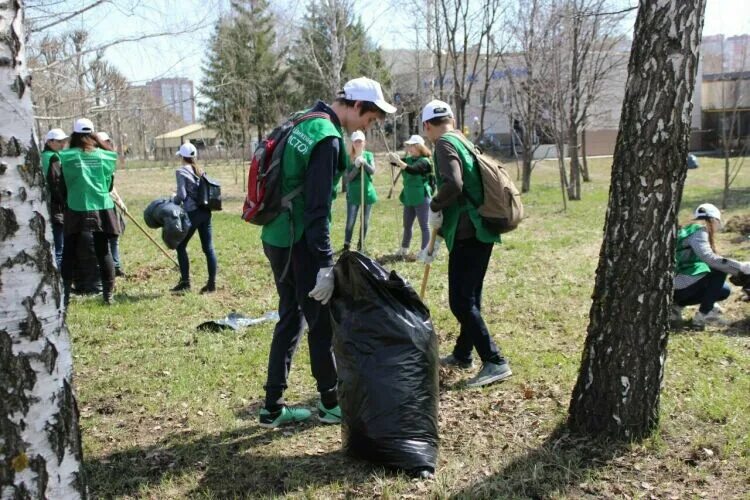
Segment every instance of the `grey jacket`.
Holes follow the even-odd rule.
[[[194,172],[191,165],[183,164],[182,167],[176,170],[176,178],[177,186],[176,193],[172,201],[179,205],[181,204],[186,212],[191,212],[198,209],[197,201],[198,189],[200,178]]]

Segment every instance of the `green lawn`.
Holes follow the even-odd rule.
[[[725,303],[731,327],[675,331],[670,340],[660,431],[645,443],[621,446],[569,436],[561,427],[578,367],[585,334],[607,200],[610,159],[591,160],[593,182],[584,185],[583,201],[570,203],[563,213],[555,162],[539,162],[532,180],[532,191],[523,198],[529,218],[496,247],[485,284],[485,318],[516,373],[508,383],[472,391],[460,384],[465,375],[441,372],[441,442],[439,468],[435,480],[419,482],[353,461],[341,454],[340,428],[313,423],[275,431],[259,428],[256,415],[261,403],[272,324],[267,323],[239,332],[208,333],[196,331],[197,324],[235,310],[256,317],[277,307],[272,275],[260,247],[259,230],[239,219],[243,187],[235,166],[209,166],[210,173],[221,180],[228,199],[223,212],[214,214],[215,245],[219,261],[218,293],[205,297],[194,293],[178,297],[168,293],[180,275],[131,223],[120,243],[127,279],[118,282],[115,306],[103,307],[99,298],[74,299],[67,319],[72,336],[88,481],[93,495],[103,498],[231,498],[289,496],[308,498],[366,497],[401,498],[570,498],[610,496],[648,498],[750,498],[750,332],[746,303],[738,302],[736,293]],[[138,219],[149,200],[174,191],[174,168],[136,169],[118,172],[118,190]],[[400,244],[401,212],[397,199],[387,200],[389,173],[377,175],[381,200],[374,209],[367,249],[376,258],[392,254]],[[458,329],[447,302],[446,255],[434,263],[427,294],[443,353],[450,351]],[[681,218],[685,222],[698,202],[720,202],[722,172],[719,160],[701,159],[701,169],[689,172]],[[296,356],[286,397],[289,402],[313,406],[317,399],[304,340]],[[741,171],[726,216],[750,215],[750,173]],[[737,234],[721,234],[720,252],[736,258],[750,258],[750,244],[736,241]],[[196,236],[190,245],[194,290],[205,282],[205,262]],[[344,196],[336,201],[332,233],[336,249],[343,243]],[[414,284],[420,283],[423,267],[417,263],[397,262],[389,264]]]

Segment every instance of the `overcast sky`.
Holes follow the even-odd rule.
[[[173,32],[177,29],[191,28],[189,33],[157,38],[113,46],[106,50],[106,58],[118,67],[123,74],[133,82],[143,82],[160,77],[181,76],[193,79],[196,85],[200,82],[206,49],[215,22],[220,13],[228,9],[229,0],[112,0],[55,29],[85,28],[90,31],[95,44],[144,33]],[[355,0],[355,6],[372,38],[385,48],[410,47],[413,43],[414,31],[409,27],[415,20],[403,11],[404,0]],[[750,0],[708,0],[707,5],[704,35],[723,33],[729,35],[750,33]],[[305,0],[272,0],[274,8],[287,27],[293,27],[304,12]],[[91,4],[93,0],[67,0],[53,9],[72,10]],[[47,8],[29,12],[43,24]],[[620,0],[624,5],[635,4],[636,0]],[[36,0],[37,4],[44,5],[46,0]]]

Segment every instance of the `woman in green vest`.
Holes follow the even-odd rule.
[[[121,233],[120,225],[110,193],[113,187],[117,158],[117,154],[106,149],[96,136],[92,122],[86,119],[80,119],[75,122],[69,148],[59,152],[62,168],[61,197],[66,200],[67,205],[64,216],[64,227],[65,239],[63,252],[62,271],[64,290],[64,305],[68,304],[70,295],[79,237],[85,231],[93,234],[95,252],[99,267],[105,304],[111,304],[115,278],[113,261],[110,252],[109,241]]]
[[[698,223],[690,224],[679,229],[675,248],[675,269],[673,305],[670,319],[674,322],[681,322],[683,307],[690,305],[700,305],[693,318],[693,326],[703,326],[708,323],[723,323],[722,310],[716,303],[725,300],[732,293],[729,285],[725,283],[727,275],[750,274],[750,264],[738,262],[716,254],[715,233],[721,229],[721,214],[717,207],[709,203],[703,203],[694,211],[694,218]]]
[[[412,230],[414,219],[418,220],[421,232],[421,243],[419,257],[423,260],[430,238],[430,234],[428,222],[429,210],[429,205],[433,192],[434,177],[430,151],[425,145],[424,139],[419,135],[413,135],[404,143],[407,155],[402,159],[394,153],[390,153],[389,158],[391,162],[401,169],[401,174],[403,181],[403,189],[400,195],[399,199],[403,206],[403,232],[401,246],[396,254],[403,257],[407,255],[412,237]]]
[[[65,205],[65,199],[58,196],[61,177],[61,170],[59,152],[65,148],[68,136],[62,129],[56,128],[48,131],[44,147],[41,156],[41,160],[44,177],[46,179],[50,194],[49,207],[55,253],[55,260],[58,270],[61,270],[64,242],[64,236],[63,225]]]
[[[344,251],[349,250],[357,217],[361,205],[364,201],[364,223],[361,229],[358,250],[362,249],[364,236],[366,238],[372,207],[377,201],[377,195],[372,180],[374,172],[374,156],[372,152],[365,150],[366,139],[363,131],[357,130],[351,136],[350,162],[347,167],[345,175],[347,198],[347,216],[345,230]],[[365,176],[361,175],[364,170]]]

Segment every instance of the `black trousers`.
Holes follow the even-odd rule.
[[[110,251],[110,240],[117,236],[101,232],[93,232],[94,248],[100,271],[100,275],[103,289],[111,291],[115,278],[114,263]],[[62,264],[61,274],[64,282],[68,284],[72,282],[77,256],[78,240],[82,233],[75,233],[73,234],[66,234],[64,238]]]
[[[308,293],[314,288],[319,268],[319,264],[302,239],[291,248],[291,262],[284,280],[280,280],[288,259],[290,249],[277,247],[264,243],[264,252],[271,265],[279,298],[278,310],[280,318],[275,327],[269,356],[267,381],[264,387],[266,391],[266,408],[272,411],[284,404],[283,392],[286,388],[293,356],[304,332],[305,321],[308,327],[308,341],[312,374],[317,382],[317,389],[321,394],[321,400],[329,408],[337,404],[336,394],[337,374],[331,343],[332,334],[329,307],[309,297]]]
[[[481,314],[481,307],[483,283],[493,248],[493,243],[483,243],[473,237],[469,239],[456,240],[449,256],[449,301],[451,310],[460,324],[460,333],[455,345],[453,354],[456,358],[469,361],[472,357],[472,352],[475,348],[482,362],[505,363],[500,350],[494,342]]]

